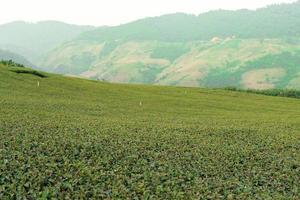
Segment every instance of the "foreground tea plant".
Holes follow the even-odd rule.
[[[15,73],[8,67],[0,65],[0,199],[116,199],[300,199],[300,101],[296,99],[263,96],[222,90],[210,90],[202,89],[111,84],[52,75],[42,78],[33,74]]]

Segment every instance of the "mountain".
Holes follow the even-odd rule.
[[[132,41],[121,43],[114,42],[94,43],[96,42],[77,41],[68,43],[54,50],[43,63],[44,69],[57,73],[77,75],[88,78],[104,80],[113,82],[158,84],[167,85],[194,86],[216,87],[235,86],[245,88],[263,89],[274,88],[299,88],[300,58],[300,40],[296,39],[291,40],[275,39],[242,39],[228,38],[223,40],[204,42],[176,43],[172,43],[149,41]]]
[[[299,155],[300,103],[299,99],[266,96],[212,89],[188,88],[120,84],[114,84],[74,78],[34,71],[29,69],[3,66],[0,62],[0,139],[1,199],[15,199],[19,196],[23,199],[299,199],[300,170]]]
[[[241,38],[266,38],[291,37],[300,37],[300,20],[297,19],[300,17],[300,1],[290,4],[285,4],[273,5],[253,11],[244,9],[235,11],[219,10],[201,14],[198,16],[181,13],[165,15],[163,16],[143,19],[130,23],[114,27],[96,29],[90,32],[83,33],[80,38],[85,40],[87,39],[97,41],[107,41],[116,40],[120,41],[141,40],[155,40],[169,42],[182,42],[200,40],[209,40],[216,36],[224,38],[234,36]]]
[[[115,82],[159,84],[168,85],[215,87],[235,86],[243,88],[263,89],[274,88],[300,88],[300,26],[300,1],[290,4],[273,5],[253,11],[249,10],[228,11],[222,10],[209,12],[198,16],[179,13],[144,19],[114,27],[104,27],[83,33],[75,39],[61,45],[50,52],[40,64],[41,68],[47,71]]]
[[[16,21],[8,24],[0,25],[0,48],[8,50],[24,56],[32,62],[37,62],[40,58],[42,56],[48,52],[48,51],[66,41],[71,40],[75,38],[80,34],[86,31],[94,29],[94,27],[88,26],[81,26],[66,24],[61,22],[53,21],[46,21],[35,23],[29,23],[21,21]]]
[[[28,67],[34,67],[34,65],[25,58],[24,57],[14,53],[8,51],[2,50],[0,48],[0,61],[3,60],[7,61],[10,60]]]

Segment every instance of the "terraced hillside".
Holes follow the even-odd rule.
[[[22,68],[0,66],[0,199],[70,198],[145,199],[265,199],[299,199],[300,159],[300,101],[296,99],[263,96],[251,94],[217,90],[153,86],[112,84],[53,75]]]

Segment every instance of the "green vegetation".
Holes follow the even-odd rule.
[[[85,71],[90,67],[95,59],[96,56],[89,52],[82,52],[82,54],[78,55],[74,55],[71,57],[71,61],[70,65],[72,66],[72,73],[77,74],[78,74]]]
[[[99,41],[103,42],[106,41],[120,40],[124,41],[137,40],[146,40],[172,42],[183,42],[199,40],[209,40],[214,37],[228,37],[235,36],[241,38],[271,38],[294,37],[299,37],[300,29],[298,17],[300,19],[300,1],[287,4],[274,5],[252,11],[243,9],[243,10],[232,11],[222,10],[213,11],[196,16],[180,13],[166,15],[158,17],[147,18],[130,23],[114,27],[102,27],[95,30],[86,32],[80,35],[80,39]],[[274,19],[276,19],[276,23],[274,23]]]
[[[189,49],[185,47],[182,43],[170,43],[168,44],[162,44],[153,50],[152,54],[151,55],[152,58],[165,59],[169,60],[170,62],[174,62],[176,59],[189,51]]]
[[[227,63],[223,69],[217,68],[211,70],[208,76],[203,80],[202,84],[206,86],[213,87],[233,86],[248,89],[247,86],[242,85],[242,79],[244,74],[251,71],[257,71],[261,74],[260,70],[276,69],[280,69],[284,70],[284,76],[274,83],[275,90],[270,91],[280,91],[280,88],[288,88],[291,81],[299,76],[300,68],[300,50],[290,51],[286,51],[276,54],[270,54],[244,63],[238,62]],[[270,83],[272,78],[268,78],[268,75],[264,75],[266,76],[266,82]],[[296,89],[300,89],[299,86],[294,85],[292,88]],[[257,78],[257,81],[262,81],[258,78]],[[255,78],[252,80],[256,82]],[[236,68],[240,65],[241,67]]]
[[[156,77],[163,69],[160,67],[162,66],[152,65],[151,64],[147,65],[142,63],[138,63],[128,66],[130,68],[134,70],[135,71],[135,75],[130,78],[129,82],[132,83],[137,83],[150,84],[154,82],[155,82]],[[126,70],[124,70],[124,73],[126,73]]]
[[[110,41],[105,43],[103,48],[100,54],[100,57],[103,57],[108,55],[114,50],[118,47],[119,43],[114,41],[112,42]]]
[[[261,94],[269,96],[274,96],[287,97],[296,98],[300,98],[300,91],[296,90],[288,89],[275,89],[261,90],[257,90],[249,89],[245,90],[234,87],[226,87],[225,90],[233,91],[244,92],[250,93]]]
[[[288,84],[291,79],[296,78],[299,72],[300,68],[300,50],[296,50],[298,51],[290,52],[283,52],[279,54],[272,55],[268,55],[262,58],[248,62],[246,65],[244,69],[250,70],[255,69],[268,68],[283,67],[286,73],[286,74],[285,78],[280,81],[276,86],[278,88],[283,88],[287,87]],[[246,70],[242,70],[238,73],[242,74]]]
[[[12,69],[11,71],[16,73],[19,74],[29,74],[40,77],[40,78],[44,78],[48,77],[44,74],[35,70],[27,69]]]
[[[0,65],[0,199],[48,199],[52,198],[69,199],[105,198],[112,199],[299,199],[300,159],[300,118],[300,103],[298,99],[265,96],[222,90],[111,84],[52,75],[45,79],[25,74],[17,74],[10,71],[11,67]]]
[[[16,67],[23,68],[26,67],[22,64],[17,63],[11,60],[2,60],[1,59],[0,64],[8,67]]]
[[[9,70],[18,74],[29,74],[40,77],[41,78],[45,78],[48,76],[43,73],[35,70],[27,68],[22,64],[17,63],[11,60],[2,60],[1,62],[0,60],[0,65],[4,66],[9,68]]]

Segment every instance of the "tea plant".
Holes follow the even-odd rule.
[[[271,97],[221,90],[112,84],[51,75],[44,79],[22,73],[18,74],[10,71],[9,67],[0,64],[0,199],[158,199],[300,199],[300,103],[298,99]],[[35,85],[39,80],[40,86]]]
[[[225,90],[233,91],[244,92],[250,93],[259,94],[270,96],[291,97],[289,98],[300,98],[300,91],[292,89],[267,89],[263,90],[247,89],[242,89],[234,87],[226,87]]]

